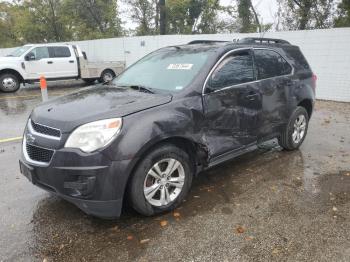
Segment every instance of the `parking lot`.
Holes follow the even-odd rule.
[[[31,185],[19,172],[18,161],[20,155],[21,137],[27,118],[34,106],[41,102],[39,87],[30,87],[13,94],[0,94],[0,165],[1,169],[0,198],[0,261],[226,261],[350,261],[350,138],[350,103],[317,101],[316,109],[310,124],[309,134],[299,151],[291,152],[282,151],[275,143],[267,143],[258,150],[203,173],[195,179],[191,192],[185,203],[173,213],[147,218],[139,215],[127,208],[119,220],[107,221],[87,216],[76,207]],[[77,82],[62,84],[49,84],[49,94],[50,98],[82,88],[84,84]]]

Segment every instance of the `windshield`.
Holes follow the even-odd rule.
[[[173,92],[177,92],[182,90],[190,84],[206,62],[209,55],[209,51],[187,50],[182,50],[176,49],[172,50],[166,49],[168,50],[162,50],[148,55],[137,62],[113,81],[113,84],[120,86],[141,86],[153,89],[156,89]]]
[[[28,50],[33,46],[24,46],[20,47],[16,49],[11,53],[8,55],[6,56],[15,57],[19,57],[24,54],[27,50]]]

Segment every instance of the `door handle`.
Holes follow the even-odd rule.
[[[70,60],[69,63],[74,63],[74,60]]]
[[[47,64],[53,64],[53,61],[48,61]]]

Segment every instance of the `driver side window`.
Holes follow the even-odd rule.
[[[254,81],[255,80],[253,64],[253,59],[249,51],[242,51],[244,52],[235,53],[231,55],[224,59],[214,71],[211,76],[208,82],[207,88],[213,91],[219,90],[223,88],[245,83]]]
[[[35,60],[41,60],[39,59],[49,58],[49,52],[47,47],[37,47],[35,48],[30,52],[34,54],[35,58]]]

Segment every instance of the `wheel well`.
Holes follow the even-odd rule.
[[[193,169],[194,167],[194,174],[197,174],[201,166],[206,165],[207,153],[205,149],[198,144],[188,139],[181,137],[170,137],[157,142],[146,149],[139,157],[138,161],[134,165],[131,170],[126,186],[125,190],[128,190],[129,185],[135,171],[137,167],[145,156],[147,154],[151,151],[160,146],[164,144],[171,144],[176,146],[187,152],[192,160],[194,164]]]
[[[306,99],[302,101],[297,105],[305,108],[307,112],[309,117],[311,117],[313,109],[312,103],[311,100],[307,99]]]
[[[21,74],[15,70],[11,69],[4,69],[0,71],[0,75],[8,73],[13,74],[17,76],[21,83],[25,81],[24,80]]]
[[[109,68],[104,69],[101,73],[101,77],[102,76],[104,72],[109,71],[113,72],[114,76],[116,76],[116,74],[113,69]]]

